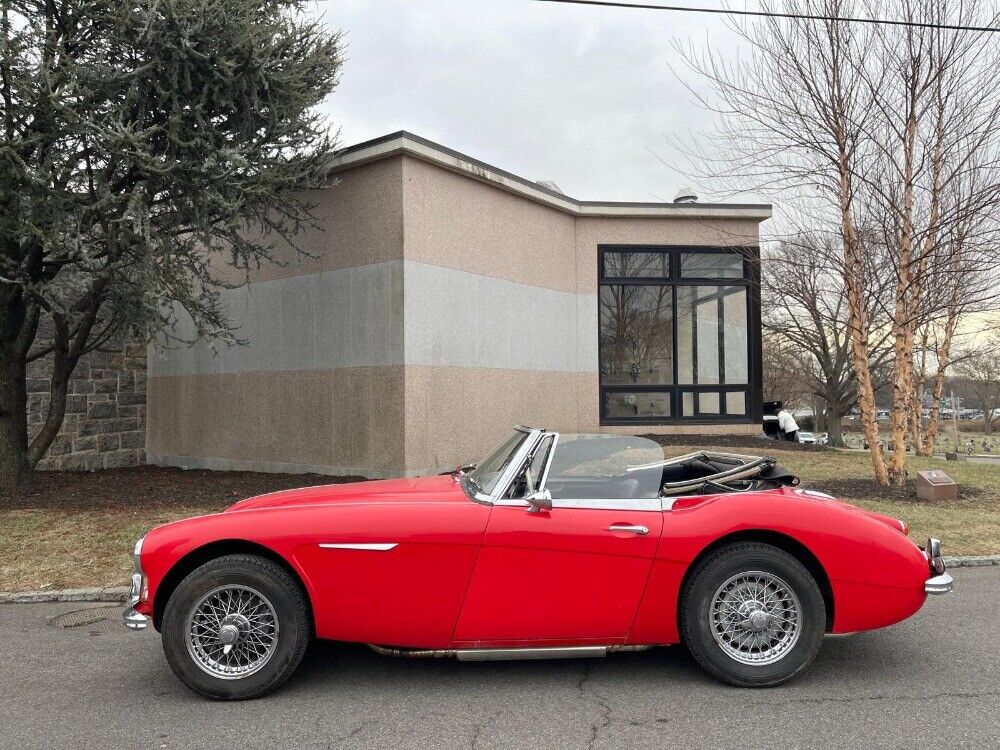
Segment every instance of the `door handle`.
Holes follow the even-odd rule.
[[[649,530],[646,526],[640,525],[614,524],[607,529],[610,532],[626,532],[633,533],[637,535],[643,535],[648,534]]]

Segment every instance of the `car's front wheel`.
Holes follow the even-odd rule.
[[[212,559],[185,577],[170,597],[164,612],[161,629],[166,660],[180,680],[196,693],[217,700],[238,700],[259,697],[277,688],[292,674],[305,652],[311,633],[305,596],[298,582],[282,567],[262,557],[240,554]]]
[[[814,578],[801,562],[789,553],[768,544],[749,542],[726,545],[697,562],[682,592],[680,618],[682,639],[695,659],[710,674],[730,684],[745,687],[764,687],[777,685],[790,679],[811,663],[818,653],[825,632],[826,618],[824,599]]]

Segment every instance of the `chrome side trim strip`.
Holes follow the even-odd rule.
[[[325,549],[342,549],[357,550],[380,551],[388,551],[398,546],[398,543],[320,543],[318,546]]]
[[[587,509],[621,511],[653,511],[670,510],[675,498],[597,498],[559,499],[553,498],[553,508]],[[522,500],[518,499],[505,498],[493,503],[498,506],[528,507],[529,504]]]

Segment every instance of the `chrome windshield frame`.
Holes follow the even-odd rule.
[[[474,501],[484,504],[495,505],[506,492],[523,465],[526,458],[532,451],[544,434],[548,434],[543,429],[526,427],[521,425],[515,425],[514,429],[519,432],[525,433],[526,437],[520,444],[494,486],[492,493],[484,493],[476,487],[474,483],[463,481],[462,486]],[[463,477],[466,481],[469,477]]]
[[[551,436],[554,442],[546,461],[543,479],[539,484],[538,490],[544,489],[555,453],[559,446],[560,433],[540,428],[533,428],[515,425],[514,429],[525,433],[527,437],[520,445],[497,482],[492,493],[487,494],[477,490],[475,484],[465,475],[461,476],[463,488],[470,499],[481,504],[495,506],[530,507],[530,503],[522,499],[504,497],[513,481],[524,467],[525,463],[543,439]],[[661,496],[654,498],[561,498],[552,500],[553,508],[597,509],[627,511],[671,511],[677,496]],[[651,467],[661,464],[657,462],[640,467],[630,467],[626,470]],[[757,458],[726,454],[721,454],[734,459]],[[678,459],[667,459],[663,464],[672,463]],[[691,455],[703,455],[703,451]]]

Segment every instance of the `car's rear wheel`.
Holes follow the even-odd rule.
[[[749,542],[726,545],[697,562],[682,592],[680,618],[682,639],[694,658],[710,674],[727,683],[744,687],[764,687],[777,685],[792,678],[814,660],[822,643],[826,622],[825,604],[817,582],[803,564],[791,554],[768,544]]]
[[[298,582],[282,567],[262,557],[239,554],[216,558],[197,568],[181,581],[166,605],[161,628],[164,651],[169,665],[183,683],[200,695],[219,700],[238,700],[259,697],[279,687],[294,671],[305,652],[311,633],[305,596]]]

